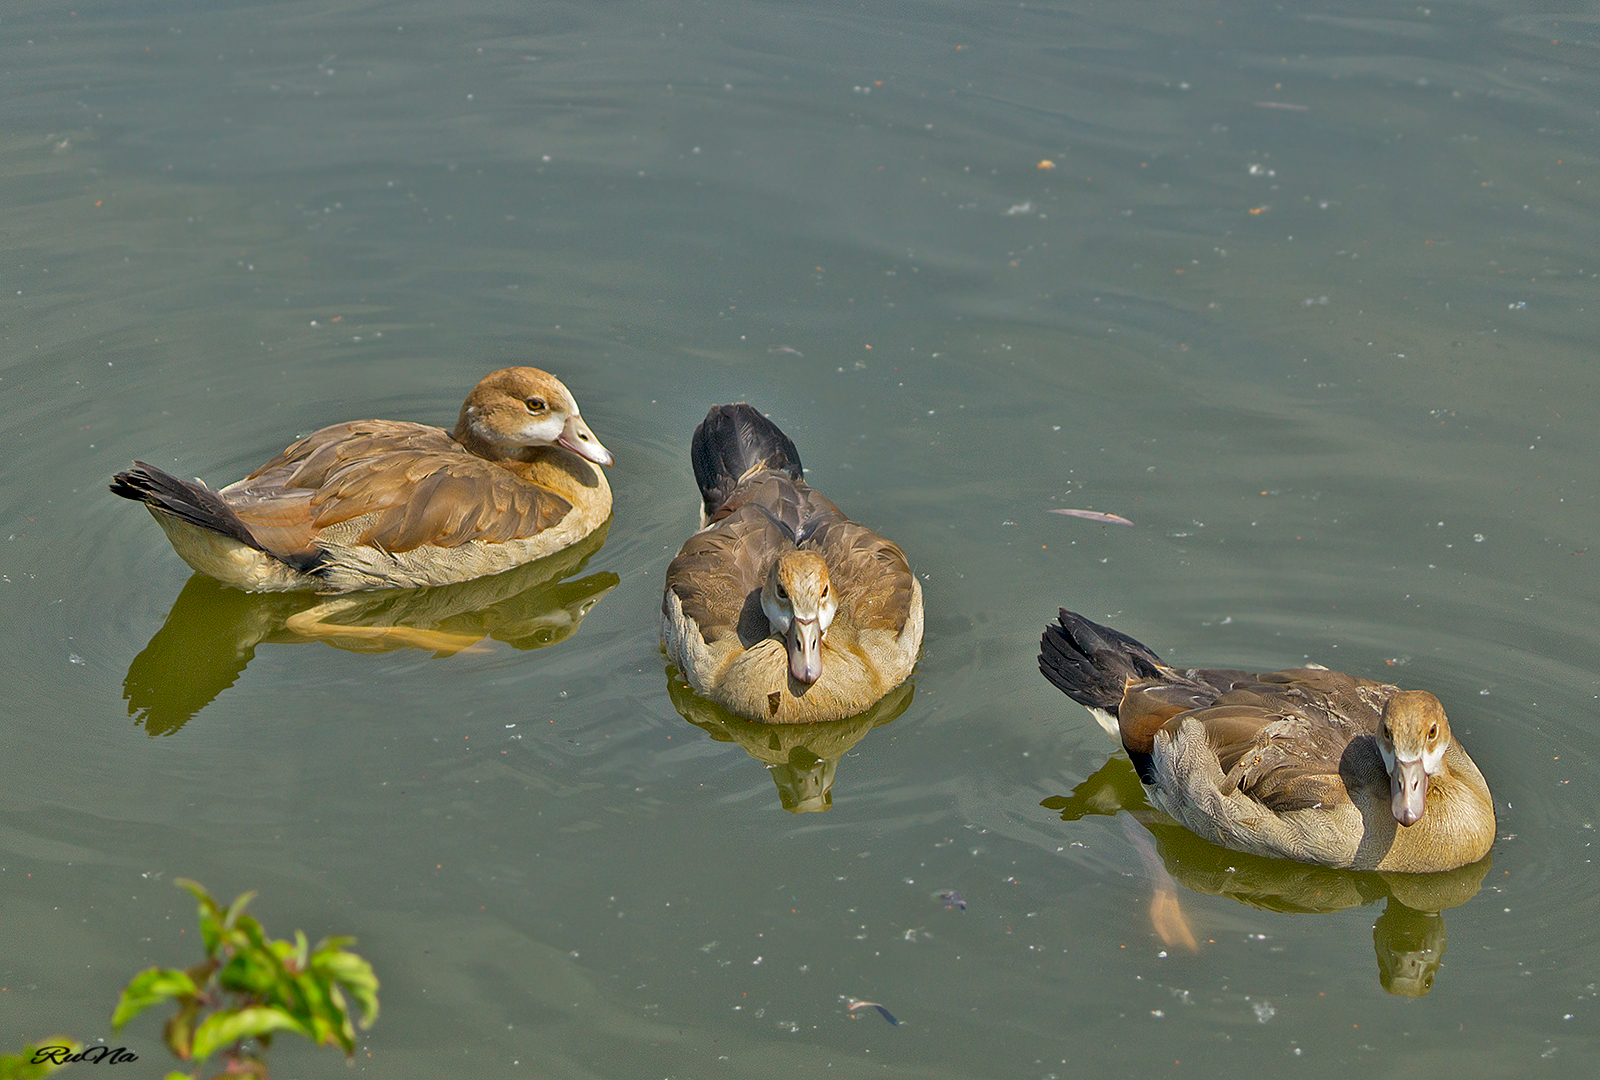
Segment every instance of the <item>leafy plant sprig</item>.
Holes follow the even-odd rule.
[[[67,1036],[59,1035],[27,1045],[18,1055],[0,1055],[0,1080],[40,1080],[64,1066],[63,1059],[84,1049],[84,1044]]]
[[[296,930],[294,941],[268,939],[259,922],[243,910],[256,893],[245,892],[223,910],[200,883],[181,878],[173,882],[197,898],[199,926],[208,959],[188,969],[151,968],[136,975],[124,990],[111,1020],[114,1032],[150,1006],[173,999],[179,1009],[164,1025],[163,1040],[179,1060],[198,1062],[221,1050],[227,1054],[226,1068],[216,1077],[252,1076],[267,1080],[268,1072],[263,1056],[276,1032],[289,1031],[319,1044],[336,1045],[352,1057],[356,1039],[346,995],[361,1008],[360,1028],[369,1028],[378,1015],[378,981],[366,959],[343,948],[356,940],[350,937],[327,937],[311,948],[304,933]],[[165,1080],[196,1080],[197,1074],[171,1072]]]

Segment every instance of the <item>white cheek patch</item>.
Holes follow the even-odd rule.
[[[542,418],[529,417],[521,426],[504,430],[498,429],[485,422],[480,416],[472,421],[473,432],[486,441],[502,446],[528,446],[553,444],[561,436],[564,426],[564,418],[547,412]]]
[[[543,417],[536,418],[530,417],[528,422],[524,424],[518,433],[520,441],[530,444],[553,444],[560,438],[564,430],[565,418],[559,415],[547,412]]]
[[[1444,756],[1449,746],[1449,740],[1441,740],[1435,748],[1424,752],[1422,760],[1425,773],[1430,776],[1436,775],[1441,771]]]
[[[837,605],[831,594],[825,602],[820,606],[818,615],[820,629],[824,635],[830,627],[836,613]]]
[[[780,605],[776,598],[769,598],[768,593],[764,590],[761,599],[761,605],[764,613],[768,619],[770,628],[779,635],[786,635],[788,631],[792,621],[790,612]]]

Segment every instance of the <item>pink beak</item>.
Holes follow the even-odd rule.
[[[574,414],[567,418],[561,435],[557,440],[557,444],[588,460],[604,466],[613,465],[614,457],[598,440],[579,416]]]
[[[818,619],[803,620],[797,617],[792,619],[787,637],[790,673],[798,681],[808,685],[814,683],[820,676],[822,669],[820,650],[820,627]]]
[[[1394,818],[1403,826],[1410,826],[1423,818],[1428,787],[1428,778],[1421,759],[1404,761],[1396,757],[1394,771],[1391,775],[1391,807]]]

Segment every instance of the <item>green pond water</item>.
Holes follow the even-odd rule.
[[[353,1068],[377,1077],[908,1077],[1593,1075],[1600,1066],[1595,841],[1600,714],[1600,395],[1594,331],[1600,310],[1600,16],[1592,4],[812,2],[86,2],[11,0],[0,27],[0,1054],[57,1030],[138,1051],[114,1076],[164,1076],[160,1009],[111,1035],[110,1008],[133,972],[200,958],[186,876],[226,898],[251,888],[269,932],[352,933],[382,979],[382,1018],[361,1037]],[[252,598],[194,578],[145,512],[105,488],[134,457],[221,486],[323,424],[374,416],[450,425],[469,386],[493,368],[526,362],[558,373],[616,459],[610,530],[563,561],[435,595],[369,596],[340,616],[355,625],[421,624],[476,643],[454,654],[302,639],[285,624],[310,598]],[[1500,829],[1490,862],[1435,882],[1341,874],[1223,853],[1148,814],[1121,751],[1036,671],[1038,633],[1062,604],[1135,635],[1175,663],[1269,670],[1312,662],[1435,691],[1494,791]],[[815,487],[904,548],[924,584],[927,638],[912,684],[862,719],[812,732],[767,729],[712,714],[669,678],[657,631],[663,570],[699,519],[687,440],[710,403],[751,400],[795,439]],[[348,1076],[340,1055],[279,1039],[270,1056],[277,1077]],[[1152,926],[1152,899],[1172,888],[1200,947],[1169,946]],[[1052,507],[1117,513],[1131,528],[1047,513]]]

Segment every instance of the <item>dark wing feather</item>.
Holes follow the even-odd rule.
[[[795,445],[776,425],[746,403],[713,406],[702,423],[696,427],[691,442],[691,462],[707,516],[715,517],[737,491],[763,470],[779,473],[792,482],[803,482],[803,471]]]
[[[1174,673],[1146,645],[1110,627],[1097,624],[1077,613],[1061,607],[1057,623],[1047,625],[1040,644],[1039,668],[1047,679],[1074,700],[1089,708],[1105,710],[1123,721],[1128,716],[1123,701],[1125,690],[1133,683],[1147,680],[1152,687]],[[1186,710],[1211,699],[1207,699],[1182,705]],[[1156,726],[1172,715],[1169,711]]]
[[[115,474],[109,491],[125,498],[136,500],[202,528],[233,538],[250,547],[263,551],[267,550],[221,496],[202,483],[184,481],[144,462],[134,461],[133,468]]]

